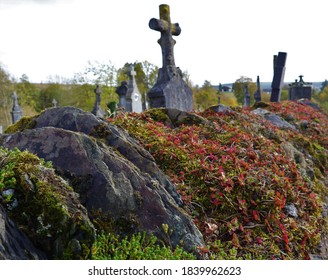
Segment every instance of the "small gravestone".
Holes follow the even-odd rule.
[[[284,80],[285,68],[287,53],[283,52],[279,52],[278,55],[274,55],[274,74],[272,83],[271,88],[272,86],[272,91],[270,101],[273,102],[280,102],[281,92]]]
[[[248,86],[247,83],[244,87],[244,99],[243,106],[245,107],[249,107],[250,105],[250,94],[248,90]]]
[[[58,103],[56,99],[53,99],[52,102],[52,106],[53,108],[57,108]]]
[[[165,107],[178,109],[184,111],[189,111],[193,110],[193,106],[192,91],[183,79],[182,76],[182,72],[179,68],[175,66],[174,55],[173,49],[176,42],[171,36],[177,36],[181,33],[181,29],[178,23],[172,24],[170,17],[170,9],[168,5],[159,5],[160,19],[152,18],[149,22],[149,27],[153,30],[161,32],[161,36],[158,42],[160,44],[162,51],[162,61],[163,63],[162,68],[159,69],[158,74],[157,82],[149,92],[148,95],[151,108]]]
[[[104,115],[104,111],[102,110],[100,105],[101,101],[101,89],[99,85],[97,85],[95,90],[94,91],[96,95],[96,99],[94,107],[92,111],[92,115],[93,114],[98,117],[103,117]]]
[[[254,98],[255,102],[260,102],[261,100],[261,94],[260,79],[258,75],[257,78],[257,89],[255,93],[254,94]]]
[[[128,84],[127,83],[128,89],[126,95],[126,110],[129,112],[133,112],[140,113],[143,111],[142,108],[142,98],[136,83],[135,77],[136,73],[133,66],[131,64],[130,68],[129,73],[128,72],[130,78]]]
[[[18,103],[18,97],[15,91],[14,91],[12,96],[13,102],[12,112],[11,113],[12,117],[12,121],[13,125],[15,123],[22,118],[22,112],[20,107]]]
[[[311,100],[312,92],[312,83],[304,82],[303,77],[301,74],[299,77],[300,78],[298,82],[297,78],[294,83],[289,84],[289,92],[288,99],[291,100],[295,100],[306,99]]]
[[[3,132],[3,127],[4,126],[0,125],[0,134],[4,133]]]
[[[124,108],[122,109],[126,110],[126,97],[128,89],[128,86],[126,81],[122,81],[120,86],[116,88],[116,93],[118,94],[119,98],[118,108],[119,107],[120,109]]]

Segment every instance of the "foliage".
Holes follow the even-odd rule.
[[[325,188],[321,180],[325,175],[328,166],[327,151],[327,118],[317,111],[303,104],[289,102],[281,103],[267,104],[267,109],[272,110],[301,128],[307,119],[309,124],[299,132],[279,130],[259,116],[253,114],[248,110],[237,108],[231,113],[224,114],[207,111],[198,114],[209,121],[199,124],[183,124],[177,127],[169,127],[146,112],[142,114],[130,114],[122,115],[110,121],[128,130],[154,157],[157,163],[176,185],[185,203],[185,209],[192,217],[206,240],[206,248],[200,248],[212,258],[223,256],[223,249],[227,258],[260,259],[309,259],[309,254],[315,252],[320,239],[320,232],[324,226],[321,214],[321,206],[322,192]],[[290,143],[306,155],[313,158],[315,174],[311,181],[306,173],[301,173],[298,159],[291,159],[283,148],[283,143]],[[287,205],[294,205],[299,213],[297,218],[287,214],[286,209]]]
[[[233,88],[234,94],[237,100],[237,103],[241,105],[242,104],[244,103],[244,92],[245,86],[248,86],[248,92],[250,93],[251,99],[251,104],[255,103],[254,102],[254,93],[256,90],[256,83],[252,82],[252,79],[244,76],[241,76],[240,78],[236,80],[233,86]]]
[[[130,237],[127,236],[123,238],[113,234],[106,234],[102,233],[98,235],[92,249],[92,259],[99,260],[184,260],[188,260],[195,259],[194,255],[186,252],[179,247],[172,249],[164,245],[160,246],[156,237],[152,235],[149,236],[144,233],[140,233],[135,234]]]
[[[210,107],[218,104],[218,96],[219,98],[218,92],[211,84],[209,81],[205,81],[202,87],[201,88],[195,87],[193,92],[194,106],[198,111],[202,111]]]

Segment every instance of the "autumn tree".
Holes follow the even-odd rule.
[[[240,76],[240,78],[236,80],[233,86],[234,92],[234,94],[237,100],[238,104],[243,104],[244,100],[244,90],[246,85],[248,86],[248,90],[250,94],[251,98],[251,104],[254,103],[254,93],[256,90],[256,83],[253,82],[251,78],[244,76]]]
[[[204,84],[200,88],[196,86],[196,87],[193,88],[193,90],[194,108],[199,111],[205,110],[211,106],[219,104],[218,103],[218,91],[213,87],[209,81],[205,80]]]
[[[11,116],[10,114],[12,102],[11,96],[14,89],[13,88],[13,83],[11,78],[9,74],[3,65],[0,62],[0,125],[2,125],[4,129],[5,128],[9,125],[11,124]]]

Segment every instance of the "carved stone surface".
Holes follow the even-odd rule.
[[[18,120],[22,118],[22,112],[20,107],[18,103],[18,97],[16,93],[17,92],[13,92],[12,98],[13,100],[13,105],[11,115],[12,113],[12,123],[16,123]]]
[[[271,88],[272,86],[272,91],[270,101],[273,102],[280,102],[281,91],[283,84],[284,81],[285,67],[287,57],[287,53],[283,52],[279,52],[278,55],[274,55],[274,74],[272,83]]]
[[[148,94],[151,108],[161,107],[174,108],[186,111],[190,111],[193,110],[193,106],[192,91],[183,79],[181,70],[175,66],[174,55],[173,49],[176,42],[172,37],[172,35],[177,36],[181,33],[181,29],[178,23],[172,24],[170,17],[170,9],[168,5],[160,5],[160,19],[152,18],[149,23],[149,27],[152,29],[160,32],[161,36],[158,42],[160,44],[162,51],[163,66],[159,69],[157,82],[153,87]]]

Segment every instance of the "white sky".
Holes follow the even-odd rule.
[[[255,81],[258,74],[262,82],[271,82],[273,75],[273,55],[280,51],[287,52],[285,81],[292,82],[302,73],[306,82],[316,82],[328,79],[327,20],[327,0],[205,0],[199,1],[187,0],[5,0],[0,0],[0,61],[16,79],[26,73],[32,82],[46,81],[48,76],[58,75],[68,78],[73,77],[74,73],[82,71],[87,64],[88,60],[104,62],[111,60],[118,69],[127,62],[131,63],[146,60],[160,67],[162,63],[160,46],[156,43],[161,34],[150,29],[147,24],[152,17],[159,18],[159,4],[170,4],[172,23],[179,23],[182,30],[181,34],[175,38],[175,62],[183,71],[187,70],[193,83],[201,85],[207,79],[213,84],[233,82],[241,76],[247,76]]]

